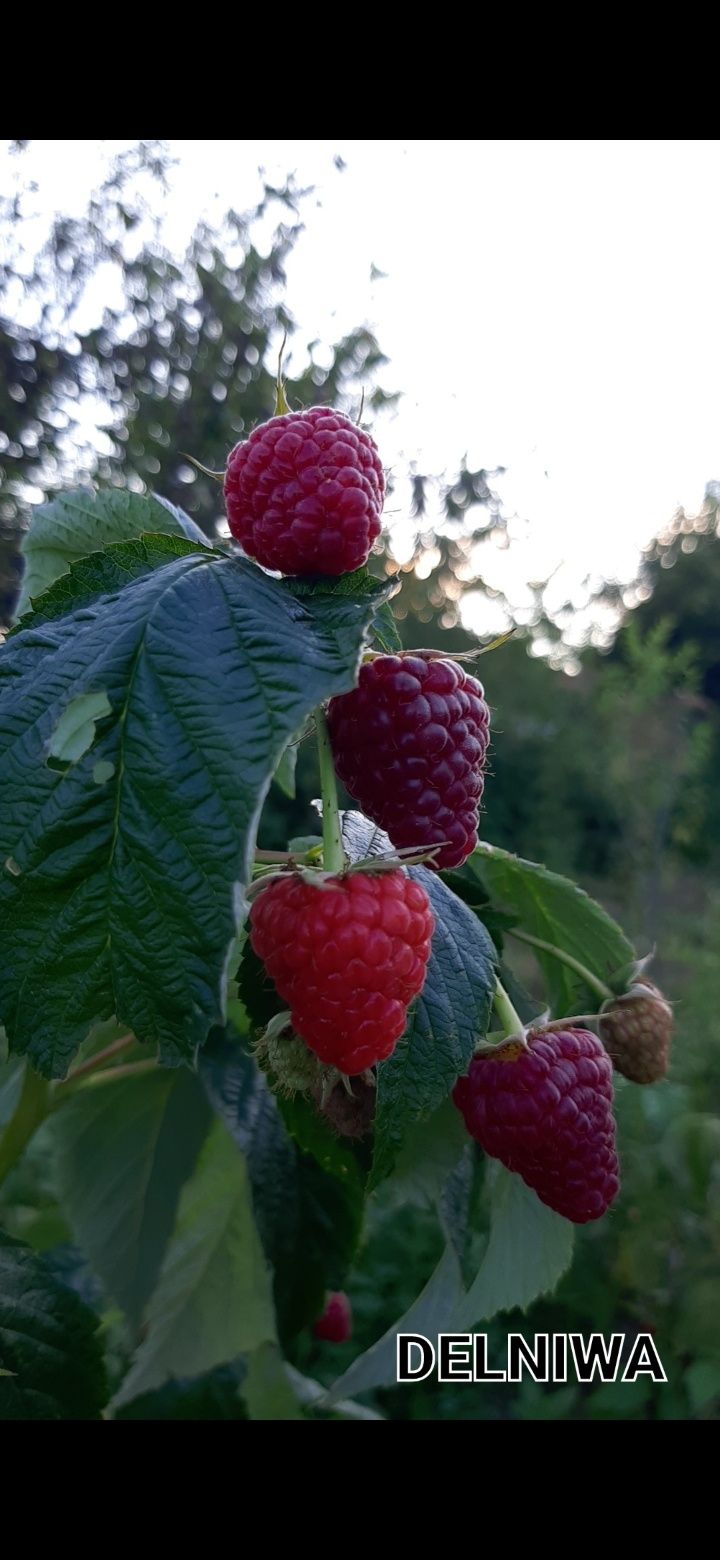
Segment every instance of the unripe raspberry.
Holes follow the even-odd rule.
[[[565,1030],[534,1030],[527,1035],[527,1047],[513,1040],[491,1052],[475,1055],[467,1076],[458,1080],[452,1095],[470,1134],[489,1156],[497,1158],[535,1190],[540,1200],[570,1221],[582,1224],[601,1217],[618,1193],[619,1185],[613,1110],[612,1068],[600,1041],[587,1030],[572,1028]]]
[[[317,1340],[338,1344],[346,1342],[352,1337],[352,1313],[349,1299],[344,1292],[333,1292],[328,1294],[324,1311],[313,1325],[313,1335]]]
[[[673,1024],[673,1011],[661,992],[649,979],[639,975],[628,993],[613,1000],[603,1011],[600,1018],[600,1035],[617,1071],[630,1081],[640,1084],[650,1084],[660,1080],[667,1075]]]
[[[351,1092],[347,1091],[343,1082],[338,1083],[327,1096],[324,1090],[314,1089],[313,1096],[318,1110],[338,1136],[361,1140],[372,1130],[375,1115],[377,1095],[376,1086],[356,1076],[352,1081]]]
[[[477,845],[478,809],[484,786],[483,770],[489,738],[489,714],[481,684],[452,661],[415,655],[377,657],[362,666],[357,688],[329,702],[328,719],[336,772],[368,817],[386,831],[396,848],[429,846],[447,840],[434,861],[441,868],[458,867]]]
[[[425,890],[400,870],[380,873],[358,872],[324,880],[319,887],[292,873],[275,880],[260,892],[250,912],[251,944],[291,1012],[292,1027],[322,1062],[348,1075],[359,1074],[388,1057],[405,1029],[408,1006],[424,984],[434,922]]]
[[[379,532],[386,481],[374,441],[343,414],[326,407],[314,407],[305,411],[277,416],[253,430],[246,441],[237,444],[228,458],[224,487],[228,522],[232,533],[247,553],[264,567],[290,575],[342,575],[363,565]]]

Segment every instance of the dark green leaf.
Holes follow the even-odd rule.
[[[239,1361],[216,1369],[192,1379],[171,1379],[165,1386],[138,1396],[119,1410],[114,1417],[120,1420],[145,1420],[228,1421],[247,1420],[248,1414],[242,1395],[242,1387],[246,1373],[245,1361]]]
[[[192,1171],[212,1117],[198,1078],[188,1072],[160,1073],[119,1080],[83,1090],[64,1104],[53,1121],[60,1198],[76,1237],[111,1296],[125,1312],[133,1328],[137,1326],[156,1281],[173,1226],[181,1188]]]
[[[364,1195],[359,1171],[349,1154],[328,1173],[312,1155],[300,1152],[286,1132],[275,1098],[251,1057],[230,1040],[214,1036],[199,1060],[200,1074],[213,1105],[247,1159],[257,1227],[275,1278],[275,1300],[281,1337],[290,1337],[315,1318],[321,1309],[325,1290],[340,1285],[358,1242]]]
[[[248,562],[196,551],[130,579],[124,562],[119,587],[63,617],[40,622],[38,613],[0,654],[0,1011],[14,1049],[27,1052],[41,1072],[61,1076],[93,1021],[115,1014],[145,1042],[159,1045],[164,1062],[189,1061],[223,1014],[227,969],[242,921],[259,812],[281,753],[315,704],[352,686],[374,599],[324,591],[304,600]],[[92,746],[60,774],[47,765],[49,745],[69,702],[89,693],[106,695],[113,714],[98,722]],[[131,542],[120,547],[124,561],[131,550],[147,570],[147,542]],[[114,549],[107,549],[103,569],[112,568]]]
[[[482,924],[434,873],[423,867],[410,868],[410,875],[426,889],[437,921],[424,988],[409,1015],[408,1025],[392,1056],[378,1068],[378,1101],[375,1128],[375,1155],[370,1185],[376,1185],[391,1171],[398,1151],[411,1124],[428,1118],[448,1095],[458,1077],[466,1070],[476,1045],[487,1031],[495,979],[495,949]]]
[[[22,549],[25,559],[25,571],[17,615],[27,611],[32,599],[36,598],[69,569],[70,564],[111,544],[138,537],[143,533],[161,533],[174,534],[207,547],[207,538],[195,523],[177,507],[151,496],[140,496],[128,490],[111,489],[98,493],[90,489],[80,489],[56,497],[49,502],[34,509],[31,526],[24,539]]]
[[[65,1420],[98,1419],[108,1395],[97,1316],[68,1288],[57,1280],[29,1248],[0,1232],[0,1420]]]

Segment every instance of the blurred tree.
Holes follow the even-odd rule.
[[[168,154],[160,143],[141,143],[119,157],[80,217],[57,216],[41,246],[32,251],[36,193],[29,183],[0,198],[0,213],[6,238],[0,261],[0,614],[6,622],[18,579],[17,539],[33,502],[70,480],[96,479],[141,490],[154,485],[212,534],[223,507],[214,481],[200,476],[186,456],[221,470],[232,444],[274,410],[274,369],[266,366],[285,329],[291,336],[297,326],[279,299],[288,255],[302,229],[298,211],[304,195],[291,178],[283,188],[266,187],[260,203],[248,213],[229,212],[217,232],[201,221],[183,258],[173,258],[161,242],[157,196],[167,176]],[[361,326],[341,339],[319,364],[318,341],[308,343],[306,368],[292,383],[293,404],[323,401],[359,406],[361,385],[368,384],[368,404],[375,408],[395,399],[372,380],[386,361],[371,331]],[[100,278],[118,302],[97,308],[98,322],[81,330],[77,321],[87,312],[88,286]],[[277,216],[267,255],[260,252],[253,238],[257,223],[269,214]]]

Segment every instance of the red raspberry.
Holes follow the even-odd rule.
[[[476,1055],[466,1077],[459,1079],[452,1094],[471,1135],[486,1152],[520,1175],[544,1203],[574,1223],[586,1223],[602,1216],[620,1189],[614,1132],[612,1066],[599,1040],[587,1030],[570,1028],[561,1031],[537,1030],[527,1035],[527,1048],[512,1040],[494,1052]]]
[[[448,843],[435,859],[440,868],[458,867],[477,845],[478,806],[484,788],[483,769],[489,738],[489,712],[480,683],[453,661],[412,656],[381,656],[363,665],[356,689],[330,701],[328,717],[334,760],[338,775],[366,814],[387,832],[396,848]]]
[[[634,986],[642,989],[617,998],[602,1011],[600,1019],[600,1035],[617,1071],[630,1081],[640,1084],[654,1083],[664,1078],[668,1070],[673,1024],[673,1010],[659,989],[647,978],[640,976],[634,982]]]
[[[349,1299],[344,1292],[330,1292],[327,1297],[324,1311],[313,1325],[313,1335],[317,1340],[338,1344],[346,1342],[352,1337],[352,1313]]]
[[[250,916],[251,944],[291,1011],[293,1028],[322,1062],[348,1075],[358,1074],[387,1058],[405,1029],[407,1008],[424,984],[434,922],[425,890],[399,870],[381,874],[357,873],[326,880],[322,887],[311,885],[292,873],[269,884],[253,903]]]
[[[263,566],[290,575],[342,575],[364,564],[379,533],[386,481],[374,441],[340,412],[322,406],[277,417],[254,429],[247,440],[236,445],[228,458],[224,487],[229,528],[247,554]]]

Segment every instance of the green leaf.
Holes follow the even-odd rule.
[[[304,1418],[297,1397],[277,1345],[268,1342],[260,1345],[248,1359],[246,1375],[242,1390],[249,1417],[254,1420],[270,1420],[274,1421],[295,1420]]]
[[[227,971],[242,923],[259,813],[281,754],[317,702],[348,689],[354,680],[375,597],[320,591],[306,601],[249,562],[197,550],[166,560],[165,538],[158,553],[145,539],[78,563],[66,583],[83,605],[60,617],[36,613],[0,652],[0,1011],[13,1049],[27,1053],[46,1076],[62,1076],[93,1021],[115,1015],[144,1042],[158,1045],[168,1065],[191,1059],[213,1025],[223,1022]],[[71,702],[90,694],[106,698],[111,710],[87,751],[62,773],[48,767],[49,744]],[[103,593],[95,596],[98,556]],[[130,554],[138,565],[136,578],[127,567]]]
[[[242,1395],[242,1387],[246,1373],[246,1363],[242,1360],[213,1370],[195,1378],[172,1379],[160,1388],[138,1396],[115,1413],[114,1417],[119,1420],[141,1420],[164,1421],[172,1420],[199,1421],[228,1421],[247,1420],[248,1414]]]
[[[199,1061],[200,1074],[212,1104],[247,1159],[257,1226],[267,1258],[273,1268],[275,1301],[281,1337],[291,1337],[319,1314],[326,1289],[339,1287],[358,1243],[363,1205],[363,1186],[360,1172],[350,1151],[322,1169],[314,1154],[302,1153],[287,1134],[276,1100],[252,1058],[235,1043],[219,1035],[214,1036]]]
[[[196,524],[178,508],[153,496],[141,496],[126,490],[111,489],[97,493],[88,488],[57,496],[49,502],[34,509],[30,527],[23,540],[22,549],[25,559],[25,572],[17,610],[18,616],[26,612],[32,600],[40,595],[78,559],[99,551],[108,545],[137,537],[146,532],[174,534],[207,546],[208,539]]]
[[[433,1341],[441,1331],[455,1330],[453,1319],[460,1310],[464,1294],[459,1261],[453,1247],[448,1245],[430,1279],[412,1306],[374,1345],[364,1353],[333,1383],[322,1406],[329,1407],[336,1405],[338,1401],[379,1387],[395,1385],[397,1380],[397,1337],[399,1332],[420,1334]]]
[[[195,1075],[183,1070],[128,1078],[84,1089],[64,1103],[52,1122],[60,1198],[77,1240],[111,1296],[125,1312],[132,1327],[136,1329],[156,1281],[173,1227],[181,1188],[190,1176],[212,1118],[204,1093]]]
[[[293,741],[287,747],[281,757],[274,775],[274,781],[280,790],[288,799],[294,800],[296,792],[297,741]]]
[[[0,1232],[0,1420],[67,1420],[98,1419],[107,1399],[107,1384],[96,1315],[68,1288],[56,1280],[30,1249]]]
[[[605,982],[619,967],[634,959],[634,950],[625,935],[604,909],[571,881],[539,864],[523,860],[494,846],[482,843],[470,859],[470,865],[497,905],[512,910],[521,929],[559,948],[577,959],[592,973]],[[595,1011],[598,997],[575,972],[556,957],[540,950],[534,950],[546,981],[551,1005],[556,1016],[561,1017],[580,1011]]]
[[[66,705],[48,742],[48,752],[50,756],[65,765],[77,762],[95,741],[97,721],[111,715],[112,710],[105,691],[97,693],[80,694]],[[114,766],[108,765],[108,779],[114,771]]]
[[[393,654],[402,648],[402,643],[388,596],[396,593],[398,584],[379,580],[364,567],[334,579],[324,577],[313,580],[300,579],[289,582],[294,594],[300,597],[315,596],[319,594],[350,595],[360,599],[365,598],[376,603],[372,623],[371,638],[375,647],[386,653]]]
[[[459,1075],[465,1072],[477,1043],[487,1032],[494,987],[495,948],[481,923],[435,874],[423,867],[411,868],[409,873],[427,891],[436,921],[424,989],[410,1013],[408,1025],[392,1056],[378,1068],[378,1100],[375,1127],[375,1153],[370,1185],[375,1187],[392,1169],[397,1154],[411,1125],[430,1116],[448,1095]]]
[[[141,1394],[164,1385],[172,1377],[193,1377],[250,1352],[263,1343],[276,1341],[269,1274],[254,1224],[249,1181],[245,1161],[221,1123],[217,1121],[203,1149],[195,1174],[182,1193],[176,1225],[157,1286],[147,1311],[147,1335],[112,1405],[117,1409]]]
[[[519,1177],[494,1161],[489,1171],[492,1178],[490,1235],[484,1259],[455,1320],[458,1330],[472,1329],[478,1322],[495,1316],[498,1312],[519,1308],[525,1310],[536,1299],[553,1291],[572,1261],[574,1226],[541,1202]]]

